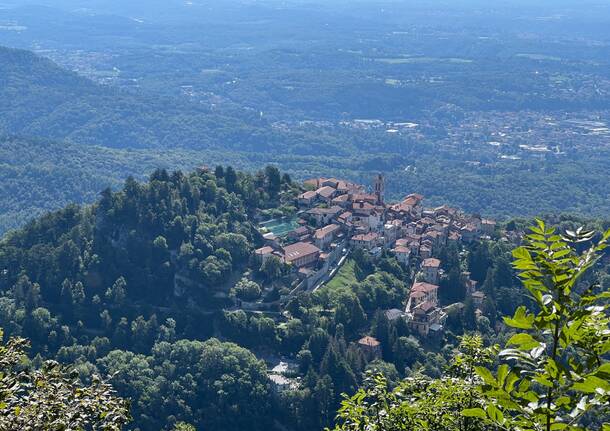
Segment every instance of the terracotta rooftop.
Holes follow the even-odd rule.
[[[436,285],[425,282],[415,282],[411,288],[411,292],[431,292],[439,289],[437,288],[440,288]]]
[[[306,191],[298,196],[299,199],[312,199],[316,197],[317,195],[318,194],[314,191]]]
[[[364,193],[360,193],[362,194],[356,194],[352,196],[352,200],[356,202],[358,202],[362,201],[372,203],[377,202],[377,196],[370,194]]]
[[[365,201],[357,201],[359,202],[354,202],[351,207],[355,210],[353,211],[362,210],[368,210],[368,211],[372,210],[376,207],[375,206]]]
[[[328,186],[324,186],[316,190],[316,193],[324,198],[329,198],[334,194],[336,190],[332,187]]]
[[[362,189],[362,186],[358,185],[359,184],[352,183],[342,180],[340,180],[337,185],[337,189],[339,190],[346,191],[358,191]]]
[[[311,178],[313,179],[308,179],[303,182],[305,185],[309,185],[318,188],[321,183],[324,179],[322,178]]]
[[[425,258],[422,264],[422,267],[428,267],[437,268],[440,266],[441,262],[439,259],[433,258],[427,258],[426,260]]]
[[[330,234],[332,234],[339,230],[340,228],[341,227],[335,224],[331,224],[316,230],[315,235],[314,233],[314,238],[319,239],[321,239],[325,237]]]
[[[310,230],[309,227],[305,226],[300,226],[292,231],[293,234],[299,236],[309,233]]]
[[[323,208],[317,207],[307,211],[307,213],[312,214],[337,214],[343,211],[344,210],[340,207],[336,206],[333,206],[329,208]]]
[[[355,235],[351,238],[356,241],[371,241],[376,240],[379,236],[377,233],[373,232],[368,232],[370,233],[362,234]]]
[[[306,256],[320,252],[319,248],[314,245],[310,243],[301,242],[297,242],[297,243],[284,247],[285,260],[289,263],[304,256]]]
[[[409,194],[404,200],[399,203],[392,206],[393,211],[403,211],[407,212],[417,205],[423,200],[423,196],[419,194]]]
[[[360,345],[372,347],[376,347],[380,345],[381,344],[376,338],[369,336],[365,336],[358,341],[359,346]]]
[[[342,194],[332,199],[332,202],[347,202],[349,198],[350,197],[346,194]]]

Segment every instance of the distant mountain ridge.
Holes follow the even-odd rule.
[[[214,113],[204,106],[179,99],[152,97],[118,90],[111,87],[100,86],[30,52],[0,47],[0,99],[4,101],[0,107],[0,133],[50,138],[58,140],[65,139],[88,145],[101,145],[117,148],[224,148],[239,145],[243,150],[247,136],[236,136],[236,132],[246,125],[247,117],[236,118]],[[248,131],[254,131],[253,125],[247,125]]]
[[[19,226],[42,212],[59,208],[68,203],[91,202],[101,188],[117,184],[129,175],[142,178],[158,167],[173,169],[190,169],[200,164],[228,163],[247,171],[254,171],[271,162],[297,178],[331,175],[365,183],[380,171],[386,173],[389,195],[399,199],[405,192],[415,191],[426,195],[432,204],[447,203],[490,216],[534,215],[559,210],[574,211],[591,216],[607,214],[608,150],[600,149],[575,159],[559,158],[543,163],[520,161],[505,163],[490,159],[478,166],[472,166],[461,156],[444,149],[434,141],[417,142],[387,132],[344,127],[328,128],[307,123],[292,125],[273,124],[256,110],[240,108],[238,104],[220,108],[184,98],[146,94],[144,90],[126,90],[100,85],[31,52],[0,47],[0,177],[5,181],[0,187],[0,198],[5,203],[0,210],[0,232]]]

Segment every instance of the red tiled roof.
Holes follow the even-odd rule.
[[[337,187],[338,190],[348,191],[351,190],[359,190],[363,187],[357,184],[342,180],[339,180]]]
[[[319,187],[319,183],[320,185],[322,181],[323,183],[324,178],[313,178],[304,181],[304,184],[313,186],[317,188]]]
[[[436,285],[424,282],[415,282],[411,288],[411,292],[431,292],[439,289],[437,288],[440,288]]]
[[[314,245],[309,243],[299,242],[294,244],[284,247],[285,260],[288,262],[291,262],[304,256],[308,256],[312,254],[319,253],[320,249]]]
[[[441,262],[439,259],[433,258],[427,258],[426,260],[425,258],[422,264],[422,267],[434,267],[438,268],[440,266]]]
[[[358,344],[361,345],[372,347],[376,347],[380,345],[381,344],[376,338],[369,336],[365,336],[358,341]]]
[[[317,195],[318,194],[314,191],[306,191],[298,196],[299,199],[312,199],[316,197]]]
[[[327,235],[335,233],[336,231],[340,229],[340,226],[339,226],[335,224],[331,224],[316,230],[315,235],[314,233],[314,238],[319,239],[321,239],[327,236]]]
[[[371,202],[377,202],[377,196],[370,194],[364,193],[360,193],[362,194],[356,194],[352,196],[352,200],[356,202],[360,201]]]
[[[329,208],[323,208],[317,207],[307,211],[307,213],[312,214],[337,214],[343,211],[344,210],[340,207],[337,206],[333,206]]]
[[[433,238],[437,238],[443,235],[439,232],[434,230],[430,230],[425,232],[424,237]]]
[[[352,240],[359,241],[371,241],[376,240],[379,236],[377,233],[373,232],[368,232],[370,233],[363,234],[359,234],[352,237]]]
[[[336,190],[332,187],[328,186],[324,186],[316,190],[316,193],[321,196],[325,198],[329,198],[334,194]]]
[[[309,227],[305,226],[300,226],[292,231],[291,233],[295,235],[303,235],[309,233]]]
[[[352,205],[354,211],[361,210],[372,210],[376,207],[375,206],[367,202],[363,202],[359,201],[360,202],[354,202]]]

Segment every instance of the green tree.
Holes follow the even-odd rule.
[[[278,279],[282,276],[284,268],[283,264],[279,258],[275,256],[271,256],[265,260],[260,269],[260,270],[266,277],[269,281],[273,281]]]
[[[225,171],[225,184],[228,191],[233,191],[235,187],[237,180],[237,174],[234,169],[230,166],[228,166]]]
[[[255,300],[260,297],[261,293],[261,289],[259,285],[255,282],[246,278],[242,278],[241,280],[237,282],[235,286],[231,288],[230,295],[236,297],[245,301],[250,301]]]
[[[513,317],[503,319],[507,325],[518,330],[508,341],[505,349],[500,352],[501,364],[495,374],[487,368],[480,367],[476,370],[485,383],[483,389],[488,402],[485,409],[470,410],[467,414],[481,418],[504,430],[531,430],[540,431],[585,429],[582,417],[589,412],[607,409],[610,398],[610,366],[607,355],[610,350],[610,319],[608,315],[610,292],[600,290],[597,284],[586,285],[587,274],[599,259],[610,238],[610,229],[594,244],[595,233],[581,228],[560,235],[539,220],[525,238],[525,244],[513,251],[514,260],[513,265],[536,306],[534,311],[520,305]],[[610,424],[604,424],[603,430],[610,429]]]
[[[80,384],[77,373],[52,361],[46,361],[40,369],[24,368],[25,352],[28,346],[27,340],[19,338],[10,338],[6,344],[0,345],[0,426],[1,430],[22,430],[26,431],[45,430],[94,430],[117,431],[130,421],[128,402],[118,397],[113,388],[97,376],[93,376],[91,385]],[[4,335],[0,329],[0,340]]]
[[[193,425],[183,422],[179,422],[174,426],[173,431],[197,431],[197,430]]]
[[[274,196],[278,194],[281,188],[281,175],[279,170],[277,167],[269,165],[265,169],[265,174],[267,186],[267,190],[270,195]]]
[[[121,276],[114,282],[111,288],[107,289],[105,295],[107,299],[111,301],[116,305],[121,305],[124,303],[126,296],[126,292],[127,284],[125,278]]]
[[[463,337],[448,374],[440,379],[432,379],[418,375],[404,380],[393,390],[389,389],[388,380],[381,374],[368,374],[361,389],[353,396],[344,400],[338,412],[336,431],[394,431],[398,430],[411,431],[485,431],[494,429],[480,421],[470,423],[471,419],[462,415],[462,411],[482,404],[479,386],[480,380],[475,372],[475,366],[490,363],[495,352],[491,349],[484,349],[481,337]]]

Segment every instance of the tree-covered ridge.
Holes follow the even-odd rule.
[[[185,419],[203,429],[232,430],[247,429],[260,430],[269,429],[274,420],[270,384],[264,362],[257,359],[251,352],[232,343],[223,343],[214,338],[204,342],[187,340],[156,343],[149,355],[138,354],[128,351],[114,350],[98,362],[98,368],[103,372],[113,375],[112,382],[119,392],[133,400],[132,413],[137,419],[137,425],[142,429],[156,429],[179,418]]]
[[[73,364],[85,380],[96,372],[114,376],[112,381],[122,395],[131,397],[137,426],[149,429],[169,427],[180,419],[213,429],[241,429],[253,420],[258,424],[251,429],[263,429],[268,425],[271,402],[270,384],[264,365],[245,349],[211,340],[204,342],[177,340],[182,337],[205,340],[214,334],[214,323],[224,319],[219,311],[228,304],[229,290],[247,266],[253,246],[261,241],[253,222],[259,217],[293,211],[285,202],[293,203],[296,189],[288,176],[271,167],[254,176],[219,167],[212,172],[204,168],[188,175],[157,170],[146,184],[129,178],[120,192],[105,190],[96,204],[84,207],[72,206],[36,219],[21,230],[10,233],[1,242],[1,320],[9,335],[28,335],[33,341],[34,361],[38,363],[45,357]],[[242,413],[223,416],[215,414],[220,409]],[[218,399],[218,391],[224,391],[227,395]],[[251,412],[244,411],[251,404]]]
[[[130,178],[119,193],[105,189],[96,205],[85,207],[71,206],[33,221],[22,230],[9,234],[2,242],[2,267],[10,269],[5,282],[14,283],[25,273],[30,281],[41,286],[42,301],[58,302],[62,296],[63,284],[85,283],[85,298],[112,297],[118,305],[124,297],[111,290],[123,283],[127,286],[125,293],[130,299],[151,301],[160,304],[174,295],[174,290],[181,290],[176,276],[198,276],[202,281],[191,287],[204,297],[225,282],[232,271],[247,263],[252,246],[261,240],[250,219],[267,206],[281,214],[280,202],[289,191],[280,196],[281,188],[291,188],[289,177],[279,178],[278,172],[271,167],[267,172],[276,172],[276,177],[237,174],[230,166],[226,171],[214,173],[202,170],[187,176],[179,172],[169,174],[163,170],[155,172],[148,183],[141,184]],[[108,287],[113,293],[106,294]],[[277,184],[270,183],[277,178]]]
[[[65,139],[85,145],[100,145],[116,148],[226,148],[236,145],[245,148],[257,143],[257,139],[248,141],[246,134],[240,133],[240,129],[244,127],[253,132],[259,128],[250,122],[254,116],[249,117],[242,112],[239,118],[229,113],[224,115],[211,112],[208,108],[176,98],[162,98],[101,86],[72,72],[66,71],[47,59],[42,58],[28,51],[0,47],[0,97],[4,101],[0,108],[0,134],[14,134],[60,140]],[[266,134],[268,143],[273,140],[272,134]]]
[[[263,243],[257,222],[295,213],[296,198],[306,188],[272,166],[252,175],[220,166],[213,169],[203,168],[188,174],[158,170],[143,184],[129,178],[119,191],[104,190],[96,204],[83,207],[73,205],[38,218],[20,230],[7,234],[0,243],[0,324],[9,335],[30,337],[35,365],[48,358],[73,365],[84,380],[97,373],[109,374],[120,395],[132,399],[133,426],[145,430],[169,429],[181,421],[210,430],[269,429],[269,419],[291,430],[310,430],[332,425],[342,393],[353,394],[365,380],[367,371],[382,371],[392,385],[415,374],[438,378],[455,355],[459,335],[478,330],[487,344],[505,341],[508,335],[499,324],[499,315],[511,314],[528,299],[521,294],[509,260],[513,237],[517,241],[527,221],[515,220],[484,240],[436,248],[434,256],[443,262],[439,294],[440,306],[447,306],[447,330],[443,339],[426,339],[410,329],[405,319],[390,319],[386,312],[403,307],[419,262],[401,263],[391,251],[376,255],[354,248],[343,270],[347,273],[315,291],[293,292],[289,268],[273,258],[263,265],[251,256]],[[466,270],[480,285],[487,298],[477,306],[466,293],[461,275]],[[380,341],[380,351],[372,357],[358,342],[366,335]],[[561,216],[552,221],[570,229],[582,221]],[[255,301],[262,305],[260,312],[239,308],[240,301]],[[241,414],[217,416],[216,407]]]

